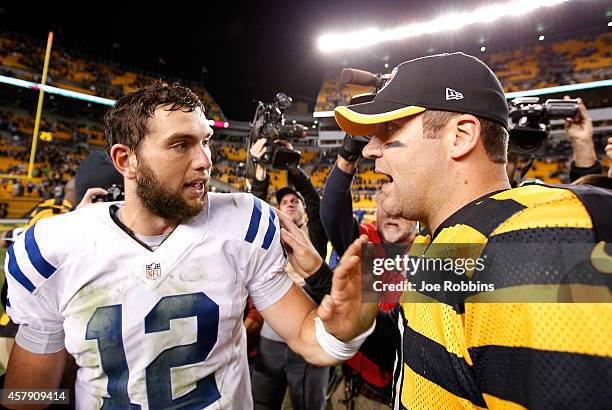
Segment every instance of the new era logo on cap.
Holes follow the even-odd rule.
[[[446,88],[446,100],[459,100],[464,98],[462,93],[452,89],[448,88]]]

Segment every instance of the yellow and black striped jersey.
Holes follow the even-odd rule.
[[[59,215],[65,213],[70,212],[72,208],[72,204],[68,200],[64,199],[60,201],[59,199],[50,199],[42,202],[37,205],[35,209],[31,212],[30,217],[27,223],[24,227],[24,231],[26,230],[40,220],[49,217]]]
[[[612,303],[586,303],[504,302],[478,303],[477,294],[461,299],[449,293],[406,292],[401,301],[401,313],[398,319],[401,341],[394,373],[394,405],[396,409],[480,408],[511,409],[608,408],[612,403]],[[536,290],[544,293],[553,287],[560,301],[564,286],[604,294],[604,300],[611,301],[612,259],[608,245],[612,242],[612,191],[588,186],[553,186],[533,185],[490,194],[467,205],[448,218],[432,235],[418,237],[410,252],[413,256],[428,257],[435,244],[475,244],[481,255],[489,255],[496,266],[492,276],[488,264],[483,271],[473,273],[470,279],[493,282],[497,291],[514,290],[516,295]],[[580,275],[569,277],[559,267],[566,256],[561,245],[579,248],[586,244],[591,257],[586,253]],[[599,256],[595,263],[595,251]]]

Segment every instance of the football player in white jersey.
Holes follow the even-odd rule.
[[[76,407],[80,409],[163,409],[231,409],[252,407],[242,315],[248,294],[267,322],[284,338],[292,349],[317,365],[331,365],[352,352],[372,323],[375,307],[360,304],[359,276],[351,273],[357,258],[348,256],[334,273],[334,287],[318,309],[284,272],[286,256],[280,242],[280,227],[274,210],[249,194],[222,194],[206,193],[211,166],[209,142],[213,131],[205,118],[203,105],[195,94],[182,86],[157,83],[120,98],[105,118],[105,133],[115,167],[124,176],[125,202],[96,205],[39,222],[18,239],[7,253],[5,268],[9,285],[8,313],[20,326],[10,358],[5,385],[6,389],[58,388],[67,354],[73,355],[77,364]],[[358,253],[358,245],[352,247],[352,254]]]

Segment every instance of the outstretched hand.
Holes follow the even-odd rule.
[[[362,298],[361,255],[363,246],[368,243],[367,235],[362,235],[351,244],[345,252],[339,263],[334,270],[331,293],[325,296],[316,312],[323,322],[327,332],[334,335],[338,339],[344,341],[350,340],[369,329],[375,319],[378,308],[377,303],[363,303]]]

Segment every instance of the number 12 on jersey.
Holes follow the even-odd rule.
[[[164,350],[146,367],[147,398],[150,409],[178,408],[204,408],[221,398],[213,373],[198,381],[195,389],[172,401],[171,368],[202,362],[206,359],[218,339],[219,306],[202,292],[162,297],[145,318],[145,334],[170,330],[170,320],[191,317],[197,317],[197,339],[195,343],[178,346]],[[140,409],[139,405],[131,404],[127,391],[129,374],[122,336],[122,305],[118,304],[97,308],[87,325],[86,340],[97,340],[103,369],[108,379],[107,390],[109,397],[104,397],[103,409]]]

